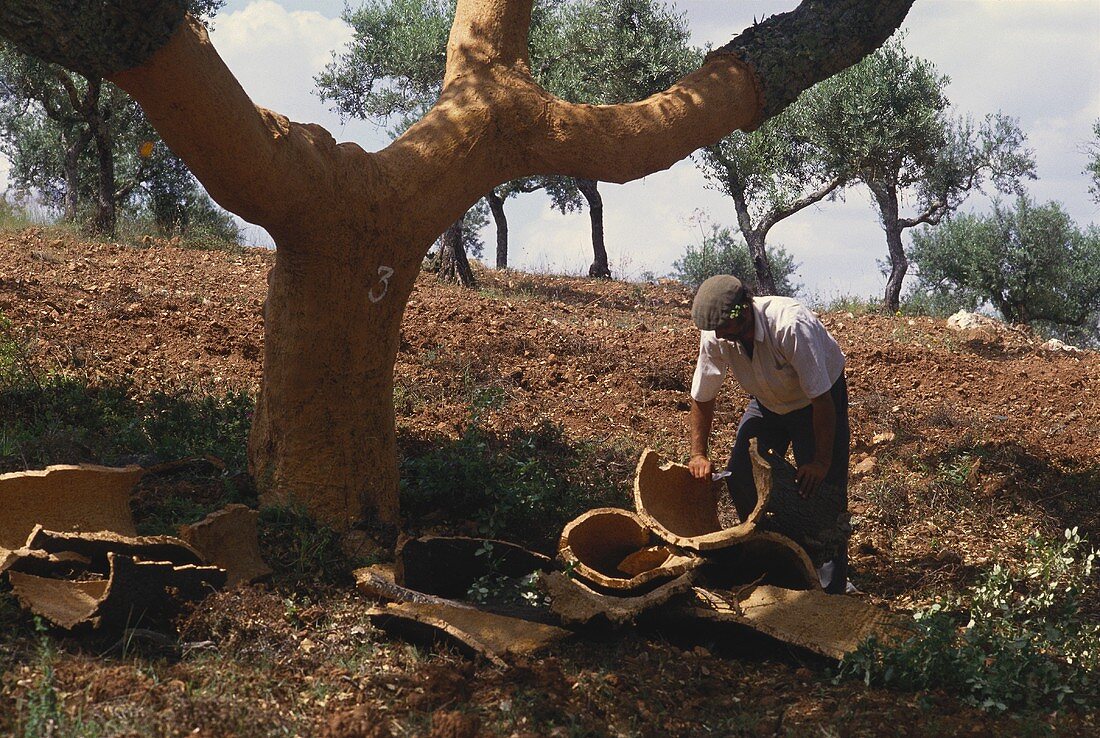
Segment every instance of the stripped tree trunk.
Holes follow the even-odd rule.
[[[639,102],[612,106],[575,105],[552,96],[532,81],[527,60],[532,0],[458,0],[442,93],[433,109],[384,150],[371,154],[354,145],[340,145],[320,126],[296,123],[253,104],[214,50],[201,23],[184,15],[182,0],[10,0],[0,5],[0,34],[34,54],[94,77],[106,77],[133,95],[170,148],[183,159],[219,205],[267,229],[278,246],[265,309],[264,375],[249,446],[250,466],[266,503],[302,500],[316,517],[343,528],[368,518],[395,522],[399,511],[392,379],[402,315],[424,255],[438,236],[492,187],[521,177],[547,173],[621,183],[663,169],[736,129],[751,130],[789,104],[802,90],[870,54],[900,25],[913,0],[807,0],[795,11],[763,21],[705,59],[703,66],[664,91]]]

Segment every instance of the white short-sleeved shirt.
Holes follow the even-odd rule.
[[[731,371],[745,391],[756,398],[761,405],[775,413],[785,414],[809,405],[812,399],[827,392],[844,371],[845,358],[839,346],[814,313],[791,298],[772,296],[753,297],[752,307],[756,321],[752,359],[738,341],[717,338],[714,331],[702,331],[699,354],[690,394],[698,402],[708,402],[716,397],[727,372]]]

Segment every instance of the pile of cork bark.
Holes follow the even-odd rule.
[[[761,457],[752,449],[758,504],[749,517],[723,528],[719,511],[720,487],[696,481],[684,465],[662,464],[655,451],[643,452],[634,481],[635,510],[604,508],[588,511],[564,527],[556,560],[505,542],[453,537],[411,538],[398,543],[395,564],[368,567],[355,572],[360,590],[387,603],[369,613],[382,627],[412,637],[439,636],[497,662],[509,654],[528,653],[592,627],[622,627],[645,618],[687,628],[700,621],[730,625],[735,633],[750,629],[832,658],[841,659],[871,635],[885,640],[900,633],[896,621],[864,599],[823,593],[815,565],[830,559],[847,540],[847,518],[837,490],[822,489],[808,502],[797,497],[793,468],[783,459]],[[545,608],[501,608],[469,601],[470,594],[488,573],[516,580],[537,576]]]

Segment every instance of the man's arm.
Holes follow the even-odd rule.
[[[708,457],[709,439],[712,426],[716,401],[699,402],[692,398],[689,419],[691,438],[691,458],[688,465],[694,477],[701,480],[709,480],[713,471],[713,466]]]
[[[796,472],[796,479],[799,483],[800,494],[804,497],[810,496],[824,479],[830,468],[835,434],[836,410],[830,391],[811,400],[812,408],[812,420],[814,440],[814,456],[812,461],[799,467]]]

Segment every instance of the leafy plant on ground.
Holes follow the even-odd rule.
[[[402,508],[411,521],[432,517],[457,522],[472,520],[482,535],[505,538],[539,548],[550,544],[568,521],[592,507],[627,503],[626,495],[606,471],[607,465],[594,445],[586,443],[571,444],[560,426],[545,423],[534,430],[515,430],[503,436],[485,429],[476,416],[462,436],[451,444],[434,446],[424,454],[405,458],[402,463]]]
[[[334,584],[347,582],[350,577],[351,563],[341,549],[339,535],[335,530],[312,519],[302,506],[268,507],[261,510],[259,518],[259,537],[265,560],[275,570],[275,582],[292,586],[299,586],[319,582]]]
[[[1075,529],[1067,530],[1060,541],[1036,535],[1028,539],[1025,563],[1011,570],[998,564],[962,598],[945,598],[915,614],[915,634],[894,644],[870,640],[842,663],[840,675],[861,678],[867,683],[916,690],[938,688],[957,694],[964,700],[988,710],[1048,710],[1095,705],[1100,701],[1100,624],[1085,613],[1081,602],[1097,595],[1094,569],[1099,552],[1087,546]]]
[[[74,718],[66,713],[63,707],[64,694],[59,691],[56,682],[54,665],[58,660],[58,652],[46,630],[46,624],[36,616],[35,621],[37,640],[34,650],[34,676],[27,681],[25,694],[14,705],[16,716],[16,734],[25,738],[39,738],[46,735],[61,738],[75,736],[98,735],[97,726],[86,724],[78,717]]]
[[[499,571],[499,558],[495,554],[492,542],[486,540],[474,554],[487,563],[488,572],[474,581],[467,590],[467,599],[479,603],[526,607],[543,607],[549,604],[546,596],[537,585],[537,572],[517,577],[507,575]]]

